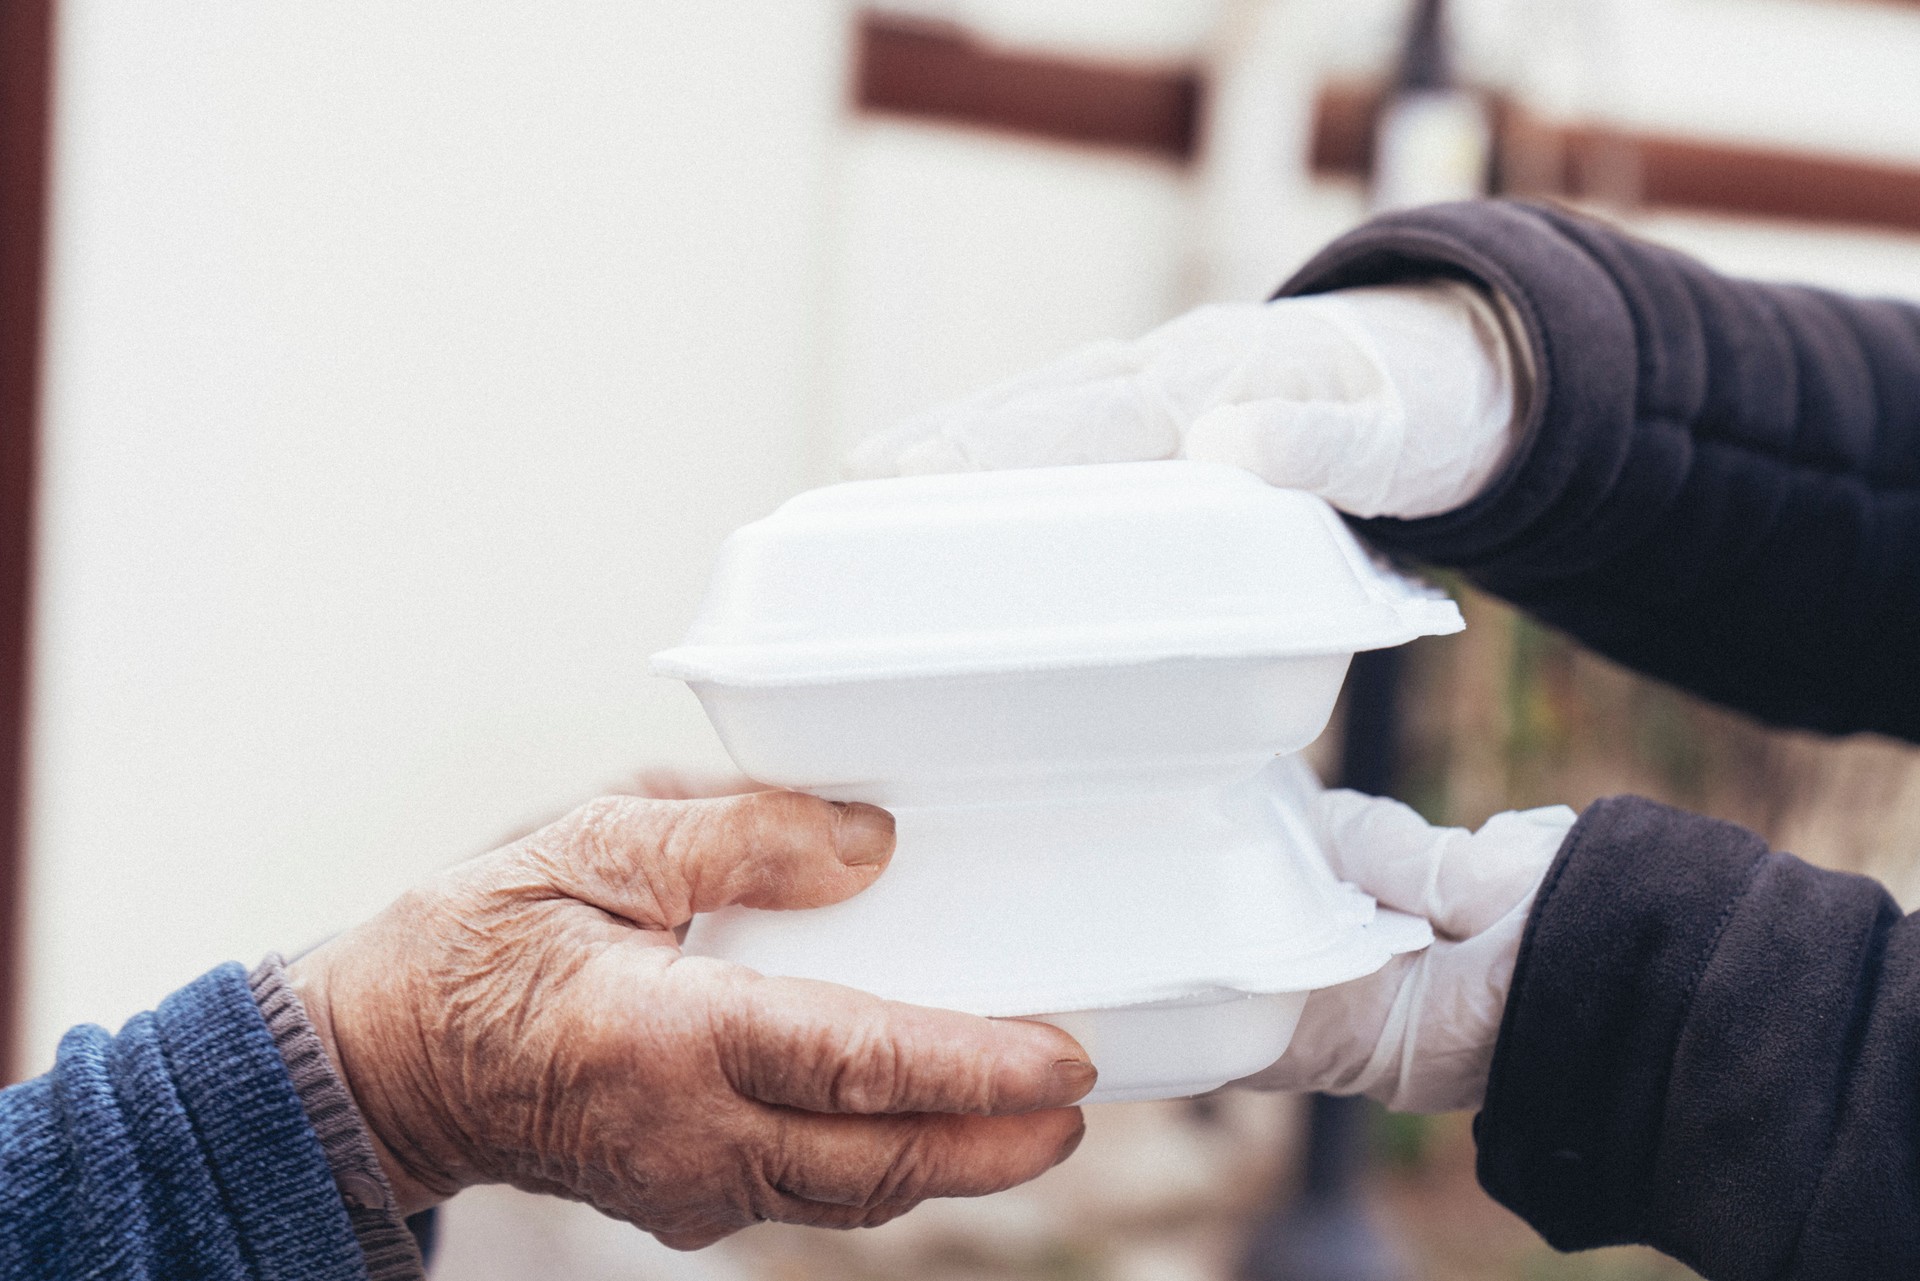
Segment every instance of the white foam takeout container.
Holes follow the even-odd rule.
[[[899,848],[885,877],[850,902],[796,914],[733,908],[695,921],[686,948],[774,973],[828,979],[905,1001],[1055,1022],[1082,1040],[1101,1073],[1092,1100],[1197,1094],[1268,1065],[1286,1048],[1309,990],[1361,976],[1431,939],[1425,923],[1384,911],[1333,875],[1304,816],[1305,767],[1275,759],[1302,749],[1325,728],[1352,653],[1460,628],[1454,605],[1375,564],[1326,504],[1223,466],[1170,461],[847,483],[802,495],[727,540],[701,614],[683,646],[655,656],[654,670],[689,682],[739,767],[765,784],[888,806],[899,820]]]

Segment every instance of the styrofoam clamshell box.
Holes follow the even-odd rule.
[[[654,670],[689,682],[741,770],[762,783],[889,807],[900,825],[893,865],[873,887],[846,903],[800,913],[731,909],[697,919],[685,946],[767,972],[844,982],[894,999],[1055,1022],[1083,1041],[1101,1074],[1092,1100],[1197,1094],[1265,1067],[1285,1050],[1309,990],[1358,977],[1431,940],[1425,923],[1385,911],[1332,875],[1306,816],[1304,767],[1287,760],[1324,730],[1352,654],[1462,627],[1454,604],[1375,563],[1325,503],[1221,465],[1165,461],[845,483],[801,495],[724,546],[704,608],[683,646],[655,656]]]

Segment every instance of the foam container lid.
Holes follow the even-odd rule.
[[[687,681],[746,686],[786,685],[1147,662],[1172,658],[1347,654],[1462,628],[1455,604],[1374,562],[1335,511],[1311,494],[1274,488],[1236,467],[1181,461],[1096,465],[853,482],[807,492],[731,536],[721,550],[704,608],[682,646],[653,656],[655,672]]]

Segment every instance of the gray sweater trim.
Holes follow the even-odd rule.
[[[417,1243],[403,1221],[355,1103],[334,1069],[298,996],[285,981],[283,959],[271,953],[249,975],[249,985],[327,1159],[352,1226],[363,1251],[369,1281],[424,1281],[425,1269]]]

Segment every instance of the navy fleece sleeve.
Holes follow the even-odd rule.
[[[1466,571],[1477,582],[1619,661],[1773,722],[1837,732],[1876,730],[1920,741],[1920,682],[1911,678],[1920,619],[1920,307],[1728,279],[1681,255],[1556,208],[1490,201],[1418,209],[1374,221],[1331,245],[1281,290],[1288,295],[1434,275],[1457,275],[1496,290],[1512,302],[1532,346],[1539,377],[1516,458],[1486,493],[1460,510],[1427,519],[1355,521],[1381,547]]]
[[[1598,802],[1577,823],[1543,886],[1520,955],[1477,1134],[1483,1185],[1562,1250],[1631,1242],[1655,1245],[1715,1281],[1864,1281],[1916,1275],[1920,1256],[1920,917],[1904,917],[1877,883],[1776,854],[1746,830],[1635,799]]]
[[[116,1037],[92,1026],[68,1032],[51,1073],[0,1093],[0,1280],[123,1276],[148,1281],[303,1281],[365,1277],[362,1255],[324,1155],[241,969],[229,964],[172,995],[154,1012],[134,1017]]]

